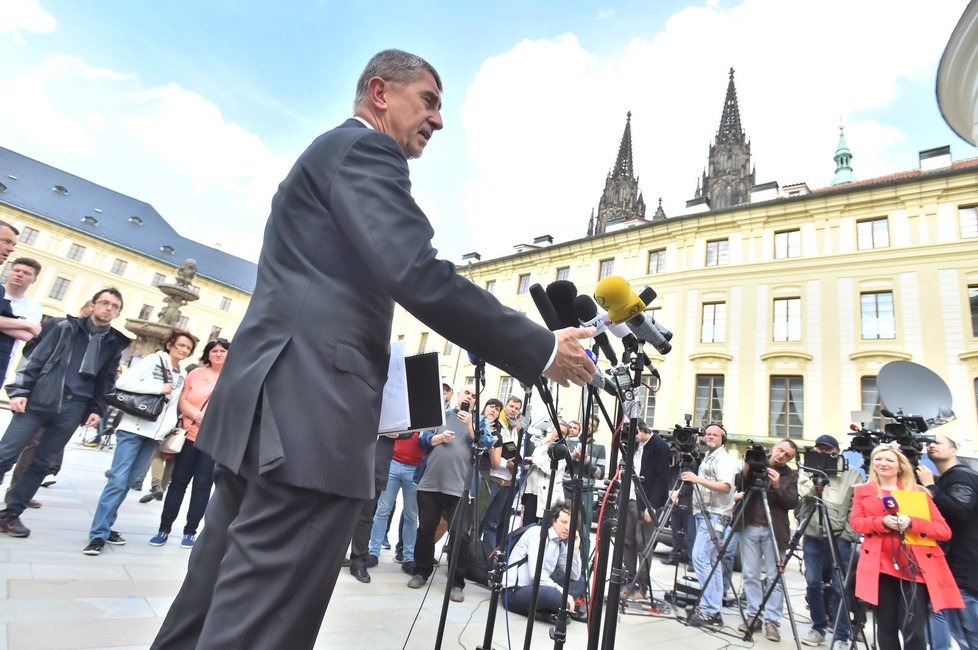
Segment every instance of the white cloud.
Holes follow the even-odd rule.
[[[91,67],[79,58],[56,55],[0,83],[0,96],[19,98],[17,102],[0,102],[0,136],[7,147],[152,204],[182,235],[209,244],[220,243],[225,251],[256,260],[271,197],[292,162],[274,155],[257,134],[226,120],[213,102],[176,84],[145,88],[137,77],[108,69]]]
[[[751,141],[758,182],[808,182],[811,187],[826,186],[831,180],[839,116],[843,116],[856,174],[860,179],[908,168],[912,160],[893,161],[892,152],[911,135],[869,114],[899,104],[905,84],[929,81],[947,39],[964,5],[960,2],[922,4],[913,0],[823,1],[747,0],[728,9],[715,2],[678,11],[651,39],[635,39],[616,54],[601,57],[586,50],[574,35],[524,42],[485,61],[465,97],[461,113],[477,175],[468,182],[464,209],[477,241],[493,241],[490,232],[521,233],[523,239],[548,232],[561,241],[584,236],[591,208],[597,205],[607,172],[613,167],[627,111],[631,109],[635,167],[651,216],[660,195],[669,216],[681,215],[707,160],[708,146],[718,127],[730,66],[734,66],[742,123]],[[492,254],[506,254],[515,240],[501,241]]]
[[[57,22],[53,16],[41,8],[37,0],[5,0],[2,10],[3,18],[0,22],[0,34],[17,34],[17,32],[27,32],[45,34],[53,32],[56,28]]]

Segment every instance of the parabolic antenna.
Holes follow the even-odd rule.
[[[893,361],[884,365],[880,370],[877,377],[877,384],[881,403],[890,411],[896,413],[899,409],[907,416],[913,415],[922,417],[925,421],[932,423],[936,420],[943,420],[953,416],[951,392],[946,384],[936,373],[925,367],[909,361]]]

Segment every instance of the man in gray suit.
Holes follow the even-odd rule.
[[[191,553],[187,576],[154,644],[153,648],[312,648],[321,625],[362,501],[374,496],[373,467],[382,391],[387,372],[394,301],[446,338],[527,384],[544,375],[562,384],[586,382],[596,370],[577,340],[593,335],[592,329],[569,328],[552,333],[528,320],[458,274],[451,263],[437,259],[430,242],[434,231],[411,195],[407,159],[419,157],[434,132],[442,128],[440,78],[428,62],[404,52],[387,50],[372,58],[358,81],[354,117],[321,136],[301,155],[275,195],[265,233],[254,294],[210,402],[196,445],[216,460],[215,491],[206,514],[207,525]]]

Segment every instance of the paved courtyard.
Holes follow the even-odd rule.
[[[64,467],[54,486],[38,491],[42,508],[25,512],[23,521],[33,532],[26,540],[0,535],[0,650],[65,650],[99,648],[148,648],[184,576],[188,554],[175,541],[156,549],[147,543],[158,527],[161,503],[138,504],[139,493],[132,493],[123,504],[115,527],[129,542],[121,547],[108,546],[100,557],[85,557],[81,552],[112,454],[110,450],[86,449],[77,435],[67,446]],[[316,648],[425,649],[434,647],[445,582],[442,567],[433,579],[431,593],[406,588],[407,577],[393,561],[391,551],[384,551],[368,585],[361,584],[343,569]],[[625,615],[619,621],[616,648],[641,648],[657,642],[669,648],[716,648],[742,644],[738,637],[705,633],[682,625],[668,617]],[[442,647],[473,649],[483,642],[489,591],[469,584],[465,602],[450,606]],[[492,646],[496,648],[522,648],[527,619],[506,613],[500,606]],[[796,559],[789,568],[789,589],[801,633],[808,631],[803,579]],[[673,569],[657,561],[653,568],[654,594],[658,597],[673,585]],[[566,649],[587,648],[585,624],[570,623]],[[552,647],[547,624],[535,622],[532,647]],[[790,628],[784,623],[780,645],[758,638],[757,647],[793,647]],[[735,610],[724,610],[727,632],[733,634],[739,619]],[[10,413],[0,410],[0,426],[5,427]]]

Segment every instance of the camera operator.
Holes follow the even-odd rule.
[[[932,472],[924,465],[917,466],[917,476],[920,482],[930,493],[935,503],[951,530],[952,535],[950,541],[941,545],[945,551],[948,565],[958,586],[965,605],[965,609],[947,609],[932,616],[931,624],[933,629],[941,624],[940,617],[944,618],[951,634],[961,649],[978,648],[978,474],[958,461],[956,443],[946,436],[937,435],[927,448],[928,458],[934,463],[940,474],[936,481]],[[934,647],[938,647],[936,632],[933,637]]]
[[[828,628],[833,623],[841,601],[843,587],[832,571],[832,586],[826,611],[826,596],[823,592],[823,576],[831,571],[833,556],[829,545],[834,543],[838,551],[843,575],[849,564],[855,535],[849,525],[854,486],[863,482],[857,469],[847,469],[840,473],[827,473],[827,479],[820,495],[829,515],[829,524],[834,534],[833,538],[829,537],[828,529],[820,520],[818,512],[812,516],[805,530],[802,545],[807,586],[806,597],[812,620],[811,631],[800,640],[804,645],[817,646],[824,644]],[[802,506],[798,516],[799,521],[815,509],[816,481],[826,481],[820,474],[812,474],[801,468],[798,477],[798,493],[802,500]],[[841,454],[838,441],[832,435],[822,435],[816,439],[814,451],[837,457]],[[848,614],[844,611],[833,636],[837,646],[847,646],[850,630]]]
[[[693,565],[702,590],[699,606],[689,617],[689,625],[696,627],[723,627],[723,622],[720,609],[722,603],[723,583],[722,571],[715,571],[707,584],[706,579],[717,559],[719,550],[718,542],[722,539],[724,529],[728,526],[733,503],[736,463],[723,447],[727,436],[721,425],[712,424],[705,428],[704,437],[708,452],[701,462],[698,472],[686,471],[679,476],[682,480],[693,484],[696,528],[696,538],[693,549]]]
[[[634,475],[625,526],[624,551],[624,567],[628,581],[623,587],[622,598],[640,600],[650,591],[648,564],[643,567],[638,553],[645,547],[654,532],[656,524],[656,511],[663,506],[667,497],[670,453],[667,443],[644,423],[639,421],[634,458]],[[654,511],[648,510],[638,494],[641,489]],[[630,584],[637,580],[637,586],[633,592],[628,592]]]
[[[745,526],[741,536],[740,545],[744,593],[746,597],[748,623],[740,626],[741,631],[745,631],[758,611],[764,595],[761,579],[762,566],[769,582],[776,581],[775,589],[767,601],[763,613],[765,638],[775,642],[781,641],[779,629],[784,596],[783,585],[777,580],[778,570],[775,543],[779,552],[784,553],[787,549],[790,533],[788,514],[798,505],[798,473],[786,466],[797,455],[797,446],[793,441],[786,439],[777,443],[771,450],[766,466],[757,467],[747,456],[743,474],[748,491],[744,515]],[[750,495],[750,489],[758,489],[756,482],[752,488],[749,482],[752,478],[766,481],[767,498],[775,539],[772,539],[763,500]],[[758,631],[761,625],[759,619],[752,631]]]

